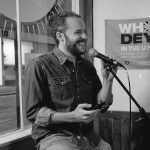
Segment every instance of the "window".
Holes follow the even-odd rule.
[[[31,125],[26,119],[25,115],[24,82],[24,75],[25,69],[29,61],[35,57],[44,53],[48,52],[52,50],[54,46],[54,40],[49,36],[48,20],[53,14],[58,13],[63,10],[71,10],[72,1],[64,0],[17,0],[13,1],[7,0],[1,0],[0,3],[0,137],[7,133],[10,133],[10,131],[16,131],[26,129]]]

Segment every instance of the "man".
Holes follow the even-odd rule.
[[[106,111],[112,102],[112,88],[113,76],[105,67],[106,64],[102,63],[103,87],[94,67],[89,61],[81,56],[86,53],[87,38],[85,24],[80,16],[72,12],[62,12],[62,13],[52,17],[50,21],[50,26],[51,34],[56,42],[56,46],[52,52],[43,55],[31,61],[26,70],[26,81],[25,79],[26,87],[26,114],[29,121],[33,124],[32,136],[36,144],[40,150],[111,150],[110,145],[100,138],[93,130],[93,121],[94,117],[97,113]],[[92,109],[96,104],[100,104],[101,108],[96,110]],[[116,73],[117,69],[114,65],[114,70]]]

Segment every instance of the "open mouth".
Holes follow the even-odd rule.
[[[81,40],[76,43],[80,46],[86,46],[87,42],[86,40]]]
[[[87,44],[84,42],[79,42],[78,45],[81,46],[85,46]]]

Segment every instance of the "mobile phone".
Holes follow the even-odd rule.
[[[103,103],[99,104],[97,104],[91,108],[94,110],[99,109],[101,109],[101,107],[105,104]]]
[[[105,104],[103,103],[99,104],[97,104],[89,108],[84,109],[86,110],[92,110],[101,109],[101,107]]]

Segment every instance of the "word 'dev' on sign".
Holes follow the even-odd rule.
[[[141,19],[137,19],[117,20],[107,20],[105,21],[106,37],[105,41],[106,49],[106,54],[114,57],[119,61],[123,63],[128,69],[149,69],[150,67],[150,19],[148,18],[143,18]]]
[[[119,24],[119,28],[121,33],[121,44],[129,44],[134,43],[132,44],[142,43],[143,41],[143,39],[144,37],[147,43],[150,42],[150,35],[146,32],[149,30],[149,26],[148,21],[144,21],[146,22],[139,22],[139,24],[135,23],[123,24]]]

